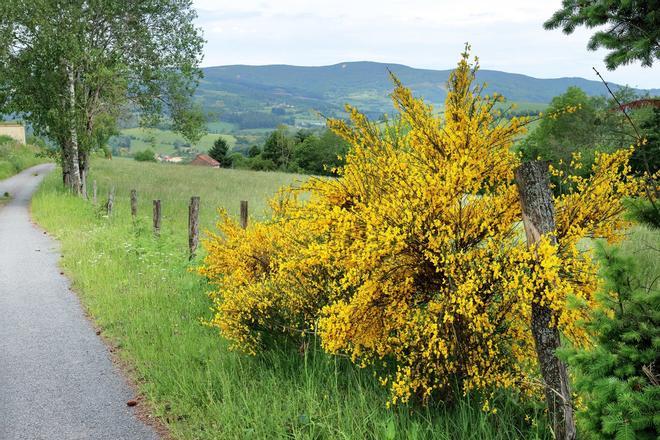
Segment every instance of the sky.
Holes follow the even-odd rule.
[[[598,80],[591,67],[596,67],[607,81],[642,88],[660,88],[660,62],[652,68],[642,68],[639,64],[620,67],[614,71],[607,71],[603,62],[605,51],[587,51],[586,44],[593,30],[582,28],[567,36],[561,30],[545,31],[541,25],[560,7],[561,0],[280,0],[192,0],[199,16],[198,22],[207,41],[203,66],[238,64],[258,65],[267,64],[288,64],[310,66],[328,65],[348,61],[373,61],[402,64],[418,68],[449,69],[454,67],[465,42],[469,42],[482,68],[524,74],[540,78],[575,77]]]

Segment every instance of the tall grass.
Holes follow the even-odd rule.
[[[39,163],[44,162],[44,159],[37,156],[39,149],[30,145],[23,145],[15,141],[11,138],[7,136],[0,136],[0,180],[7,178],[23,170]]]
[[[37,221],[61,240],[63,253],[62,265],[89,312],[126,361],[157,416],[167,424],[176,439],[538,439],[549,438],[539,407],[504,394],[496,398],[497,414],[484,414],[475,396],[467,396],[448,406],[438,403],[424,408],[404,406],[389,410],[385,407],[387,393],[368,370],[359,368],[343,359],[325,355],[312,341],[310,349],[301,351],[296,344],[279,346],[254,357],[227,350],[227,343],[202,321],[211,316],[206,282],[190,270],[198,263],[186,261],[186,218],[189,195],[200,195],[202,200],[202,225],[211,226],[215,218],[214,207],[223,206],[236,216],[241,198],[250,201],[251,212],[266,212],[266,200],[280,185],[298,180],[303,176],[150,164],[115,160],[94,162],[92,179],[98,180],[103,193],[112,185],[116,186],[115,214],[109,219],[91,204],[62,192],[57,172],[49,175],[33,201],[33,213]],[[162,237],[155,239],[150,230],[150,209],[153,197],[163,200],[164,215]],[[135,224],[130,220],[128,194],[134,187],[140,196],[140,215]]]

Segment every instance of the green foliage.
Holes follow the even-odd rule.
[[[551,18],[543,24],[546,29],[562,28],[564,33],[571,34],[578,26],[585,26],[591,28],[608,25],[607,29],[595,32],[592,36],[587,46],[589,50],[596,50],[602,47],[610,50],[604,59],[608,69],[612,70],[622,65],[626,65],[639,60],[644,67],[651,67],[660,56],[660,2],[656,0],[563,0],[561,9],[555,12]]]
[[[226,140],[222,137],[218,137],[215,141],[212,148],[207,153],[214,159],[219,162],[221,167],[227,168],[232,166],[232,157],[228,155],[229,146]]]
[[[250,160],[246,161],[249,169],[257,171],[273,171],[277,169],[277,165],[273,161],[269,159],[265,159],[261,156],[256,156]]]
[[[291,162],[293,152],[294,142],[287,130],[286,126],[280,126],[268,136],[264,144],[263,150],[261,154],[263,159],[272,161],[276,167],[287,170]]]
[[[642,197],[628,202],[628,210],[631,217],[638,222],[657,229],[660,229],[660,208],[658,205],[658,200],[652,192],[654,188],[649,188],[649,193],[647,194],[647,198]],[[652,179],[649,183],[654,183]]]
[[[253,158],[259,156],[261,153],[261,148],[257,145],[252,145],[248,151],[248,157]]]
[[[658,355],[660,348],[660,286],[657,281],[660,268],[660,233],[642,230],[636,234],[639,242],[633,251],[598,244],[598,250],[603,262],[603,268],[606,281],[601,300],[604,307],[594,312],[589,328],[596,335],[595,348],[566,350],[564,354],[574,374],[576,391],[581,395],[586,406],[578,415],[583,435],[588,438],[656,440],[660,432],[660,396]]]
[[[331,175],[334,168],[342,165],[343,157],[348,150],[348,144],[330,130],[325,130],[318,132],[307,130],[299,130],[293,134],[289,132],[285,126],[281,126],[276,130],[270,133],[266,139],[263,150],[254,144],[248,151],[247,156],[233,163],[235,167],[269,171],[278,169],[293,172],[299,172],[318,175]]]
[[[574,154],[580,153],[582,168],[576,173],[586,176],[590,171],[596,152],[611,152],[617,149],[630,146],[633,141],[632,128],[620,111],[612,110],[612,104],[601,97],[590,97],[582,90],[576,87],[569,87],[566,92],[554,98],[547,110],[547,115],[558,114],[554,116],[545,116],[537,127],[517,145],[525,161],[539,159],[550,161],[555,168],[568,172]],[[632,93],[628,90],[624,89],[618,92],[620,99],[629,99]],[[559,193],[568,190],[561,186],[558,179],[553,179]],[[568,108],[578,108],[573,112],[563,112]]]
[[[308,173],[318,175],[331,174],[333,168],[341,166],[343,156],[348,152],[348,144],[342,139],[331,131],[327,130],[319,137],[312,134],[302,138],[303,140],[296,143],[293,154],[295,163],[303,170]]]
[[[643,179],[643,190],[641,198],[630,202],[630,212],[637,221],[660,229],[660,186],[658,180],[660,176],[660,108],[647,109],[638,110],[636,116],[643,141],[636,146],[630,162],[634,172]]]
[[[146,149],[138,152],[134,155],[134,159],[137,161],[144,162],[156,162],[156,157],[154,151],[150,149]]]
[[[642,119],[639,126],[642,136],[646,139],[646,143],[636,146],[635,151],[630,161],[633,170],[640,174],[646,172],[651,175],[653,175],[660,171],[660,108],[654,108],[651,110],[647,109],[646,113]]]

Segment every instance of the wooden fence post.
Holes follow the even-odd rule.
[[[133,188],[130,193],[131,214],[133,220],[135,220],[137,215],[137,202],[138,204],[137,195],[137,191]]]
[[[162,215],[161,212],[161,200],[153,200],[153,227],[155,236],[160,236],[161,222]]]
[[[93,182],[93,204],[96,205],[97,205],[97,182],[95,179]]]
[[[189,259],[193,259],[198,246],[199,236],[199,211],[200,199],[197,195],[190,198],[189,213]]]
[[[248,202],[246,201],[240,201],[240,224],[243,229],[246,229],[248,224]]]
[[[115,188],[116,187],[112,186],[108,194],[108,197],[106,205],[106,211],[108,216],[111,216],[113,208],[114,202],[114,198]]]
[[[553,311],[546,305],[539,303],[541,292],[535,292],[532,304],[532,331],[541,372],[543,377],[550,421],[556,440],[572,440],[576,438],[576,431],[572,408],[570,388],[567,366],[556,355],[555,351],[561,345],[559,330],[553,322]],[[519,190],[523,221],[528,245],[533,248],[543,235],[548,236],[553,244],[558,244],[554,235],[555,228],[554,209],[547,162],[533,161],[524,163],[515,172],[516,182]]]

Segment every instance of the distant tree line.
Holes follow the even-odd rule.
[[[342,165],[342,159],[348,150],[348,144],[328,129],[319,133],[308,130],[302,130],[293,131],[285,126],[280,126],[266,137],[263,145],[252,145],[245,154],[235,152],[231,153],[225,140],[221,137],[216,140],[213,147],[209,151],[209,155],[219,162],[224,167],[229,167],[268,171],[278,171],[296,172],[319,175],[333,175],[333,169]]]
[[[288,116],[281,109],[274,112],[251,111],[241,112],[224,113],[220,115],[220,119],[225,122],[236,124],[241,129],[272,128],[279,126],[277,125],[286,124],[293,125],[294,121],[292,116]]]

